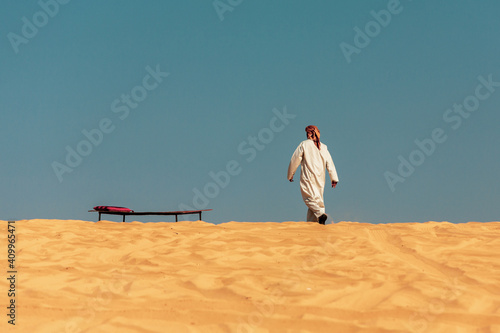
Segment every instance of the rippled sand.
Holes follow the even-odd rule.
[[[388,224],[380,225],[345,222],[324,226],[306,222],[262,223],[227,223],[216,225],[203,222],[153,223],[92,222],[69,220],[30,220],[16,222],[16,261],[17,265],[16,326],[8,325],[7,310],[4,305],[0,331],[31,332],[347,332],[465,332],[491,333],[500,332],[500,222],[455,224],[441,222]],[[7,222],[1,221],[0,257],[3,263],[3,275],[7,276]],[[2,304],[8,304],[6,278],[1,278],[0,290]]]

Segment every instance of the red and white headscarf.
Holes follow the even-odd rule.
[[[321,145],[320,140],[320,133],[319,129],[315,126],[314,125],[310,125],[305,128],[305,129],[307,136],[308,139],[312,139],[317,147],[319,150]]]

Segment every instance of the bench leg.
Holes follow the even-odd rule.
[[[123,215],[123,222],[125,222],[125,215]]]
[[[101,212],[99,212],[99,216],[98,221],[102,220],[101,219]]]
[[[202,214],[201,210],[199,213],[199,220],[202,220],[201,216]]]
[[[175,214],[176,222],[178,222],[178,216],[179,215]]]

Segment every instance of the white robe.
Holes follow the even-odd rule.
[[[301,142],[292,156],[288,169],[288,179],[291,180],[299,165],[301,165],[300,186],[302,197],[308,208],[307,221],[312,221],[317,222],[319,217],[325,213],[325,209],[323,196],[325,181],[325,168],[327,169],[331,180],[338,182],[338,177],[334,163],[326,145],[322,143],[319,151],[313,140],[308,139]]]

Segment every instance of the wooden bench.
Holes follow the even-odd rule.
[[[158,212],[133,212],[111,211],[106,211],[90,210],[87,212],[98,212],[99,214],[99,222],[101,219],[101,215],[103,214],[116,215],[122,215],[123,217],[123,222],[125,222],[125,217],[128,215],[171,215],[169,216],[175,215],[176,221],[177,223],[178,221],[178,215],[182,215],[199,214],[199,218],[201,221],[202,212],[205,211],[210,211],[213,209],[207,209],[203,210],[181,211]]]

